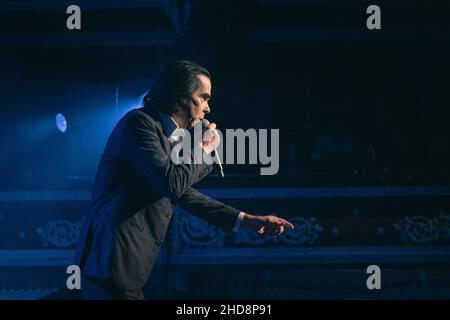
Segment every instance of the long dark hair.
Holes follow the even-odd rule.
[[[165,113],[172,114],[182,109],[185,105],[183,99],[189,100],[193,92],[197,90],[199,85],[197,76],[202,74],[211,79],[210,73],[203,67],[190,61],[182,60],[178,60],[167,66],[156,78],[151,88],[143,98],[143,108],[155,108]]]

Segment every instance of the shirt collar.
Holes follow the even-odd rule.
[[[184,129],[180,128],[176,122],[171,116],[166,113],[162,112],[159,112],[161,118],[164,134],[168,137],[169,141],[174,142],[178,141],[180,136],[184,136],[185,132],[184,133]]]

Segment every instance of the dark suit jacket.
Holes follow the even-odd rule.
[[[74,262],[80,266],[83,275],[105,281],[127,291],[141,290],[148,279],[171,219],[174,206],[178,205],[201,218],[229,232],[232,228],[239,213],[236,209],[208,197],[190,187],[211,172],[213,166],[205,164],[183,164],[175,165],[170,159],[171,146],[163,131],[161,120],[158,112],[141,108],[130,111],[119,121],[109,138],[97,170],[90,206],[83,222],[83,226]]]

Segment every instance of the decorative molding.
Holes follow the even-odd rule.
[[[177,209],[176,234],[175,248],[178,250],[188,248],[219,248],[224,246],[224,242],[225,234],[220,229],[193,215],[185,212],[181,209]]]
[[[438,216],[434,217],[416,216],[403,218],[401,221],[393,225],[394,229],[401,233],[402,241],[407,242],[412,242],[422,244],[438,240],[450,240],[450,214],[448,214],[443,210]]]
[[[71,246],[76,244],[79,238],[81,230],[82,223],[80,222],[71,223],[71,222],[64,220],[59,220],[55,221],[49,221],[45,226],[37,227],[36,231],[40,238],[42,244],[46,247],[50,244],[56,247],[63,248]]]
[[[318,221],[314,218],[293,217],[289,219],[295,226],[294,230],[290,230],[288,229],[282,234],[278,237],[278,241],[283,242],[289,245],[299,245],[304,244],[313,245],[319,238],[319,233],[324,229],[316,222]]]
[[[249,232],[251,231],[243,230],[245,231],[240,231],[236,233],[234,237],[233,242],[238,245],[244,244],[245,245],[260,246],[269,243],[271,240],[270,236],[262,236],[254,232]]]
[[[234,244],[243,244],[255,246],[259,246],[270,242],[277,243],[282,243],[293,246],[306,244],[308,245],[312,245],[319,239],[319,234],[323,229],[317,222],[315,218],[292,217],[288,219],[295,225],[294,230],[285,229],[285,232],[275,239],[268,236],[263,237],[256,233],[247,231],[241,231],[236,234],[234,238]]]

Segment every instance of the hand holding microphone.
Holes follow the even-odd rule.
[[[219,176],[223,178],[224,174],[222,164],[218,153],[216,149],[220,142],[220,136],[217,131],[214,123],[211,124],[208,120],[204,119],[202,121],[202,126],[207,129],[203,136],[202,147],[203,150],[212,156],[216,158],[215,164],[215,168]]]
[[[204,119],[202,121],[203,128],[207,130],[203,133],[202,142],[202,149],[209,154],[211,154],[217,147],[220,143],[220,137],[216,129],[215,130],[216,126],[214,123],[210,124],[208,120]]]

